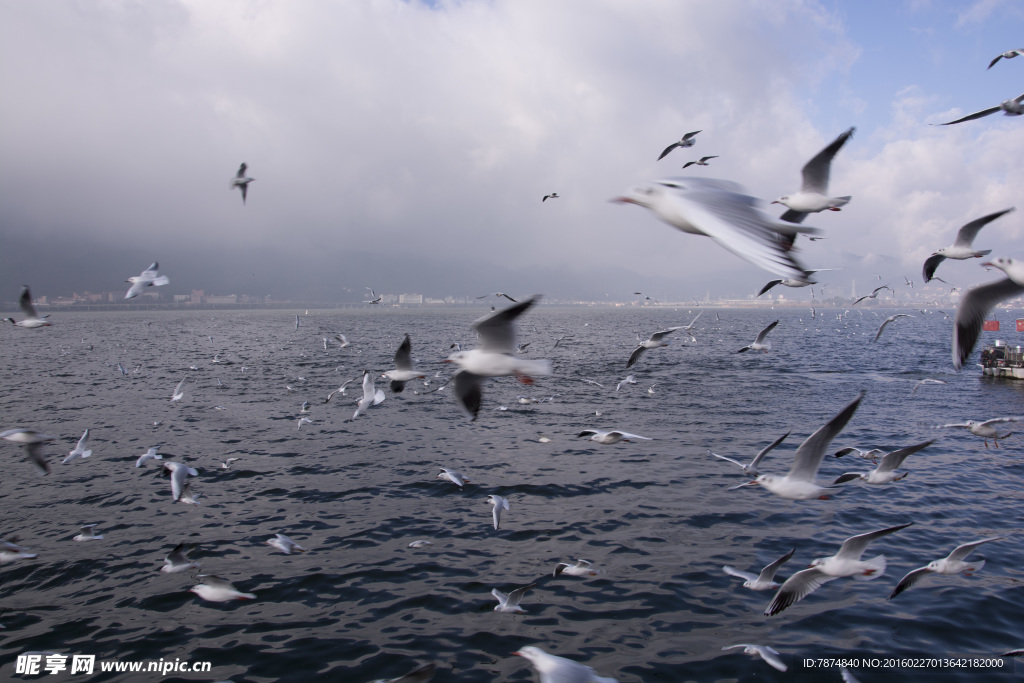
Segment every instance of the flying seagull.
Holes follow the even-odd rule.
[[[775,669],[785,672],[789,668],[779,657],[780,653],[769,646],[765,646],[753,644],[747,644],[737,644],[723,647],[722,650],[726,650],[738,648],[743,648],[744,653],[759,657]]]
[[[143,271],[139,276],[133,276],[125,281],[131,283],[131,286],[126,294],[125,299],[130,299],[135,297],[142,293],[145,288],[151,286],[161,286],[169,284],[169,279],[165,276],[158,276],[158,262],[153,262],[150,266]]]
[[[677,326],[653,333],[648,340],[640,341],[639,345],[632,353],[627,362],[626,369],[632,367],[646,350],[668,346],[667,342],[661,341],[664,337],[681,328]]]
[[[990,222],[1016,209],[1012,207],[1008,209],[993,213],[969,222],[960,228],[953,244],[939,249],[926,259],[923,268],[923,278],[926,283],[933,279],[935,271],[942,261],[948,258],[958,260],[965,260],[971,258],[978,258],[989,255],[991,250],[978,251],[974,249],[973,242],[980,230]]]
[[[787,432],[759,452],[750,463],[745,465],[738,461],[728,457],[717,454],[709,450],[710,454],[717,458],[731,462],[740,467],[745,475],[756,477],[759,473],[757,467],[763,458],[789,436],[790,432]]]
[[[851,305],[855,305],[860,302],[867,299],[875,299],[878,295],[881,290],[888,289],[894,296],[894,292],[891,287],[887,285],[883,285],[874,289],[871,294],[862,296],[856,299]]]
[[[981,332],[984,320],[995,305],[1004,300],[1024,294],[1024,263],[1018,262],[1011,258],[998,258],[981,265],[995,267],[1004,271],[1008,277],[1002,280],[972,288],[961,299],[955,315],[952,345],[952,357],[954,368],[958,371],[973,349]]]
[[[236,187],[240,188],[244,205],[246,200],[248,184],[256,179],[246,176],[247,167],[247,163],[242,163],[237,172],[235,177],[231,181],[229,189],[232,189]]]
[[[687,133],[678,141],[671,144],[664,150],[658,158],[660,161],[672,151],[677,148],[683,148],[692,147],[695,143],[695,136],[702,131],[698,130],[693,132]]]
[[[981,110],[960,118],[956,120],[940,124],[930,124],[933,125],[951,125],[984,117],[1002,110],[1006,116],[1018,116],[1024,113],[1024,93],[1016,98],[1005,100],[998,105]]]
[[[649,209],[661,220],[686,233],[708,236],[721,246],[747,261],[780,277],[808,282],[806,270],[793,256],[792,245],[797,233],[816,233],[816,229],[779,221],[758,208],[759,200],[743,193],[743,188],[738,184],[728,181],[699,178],[672,178],[633,188],[624,196],[611,200],[620,203],[631,203]]]
[[[780,320],[776,320],[760,331],[753,342],[749,345],[743,347],[736,352],[741,353],[751,350],[759,351],[760,350],[766,352],[771,349],[771,343],[765,341],[768,334],[776,327]]]
[[[998,56],[992,60],[987,68],[990,69],[1001,59],[1011,59],[1017,56],[1024,54],[1024,49],[1015,49],[1003,53]]]
[[[544,195],[542,199],[542,203],[548,199],[560,198],[558,194],[556,193],[552,193],[550,194]]]
[[[413,369],[411,354],[411,343],[409,335],[407,333],[395,354],[394,361],[396,369],[385,372],[382,377],[390,380],[390,387],[393,393],[401,393],[404,389],[405,383],[411,380],[419,378],[421,379],[427,377],[423,373]]]
[[[967,420],[962,423],[954,423],[941,425],[941,428],[953,428],[960,427],[967,428],[971,433],[983,437],[987,449],[988,447],[988,439],[992,439],[994,444],[998,448],[998,440],[1007,438],[1012,435],[1012,432],[1000,435],[996,425],[1007,423],[1014,423],[1024,421],[1024,417],[1001,417],[983,421]]]
[[[774,578],[779,568],[793,556],[795,548],[784,555],[766,566],[760,573],[756,575],[751,573],[740,571],[730,566],[724,566],[723,571],[728,575],[744,579],[743,586],[753,590],[764,590],[778,588],[780,584],[776,583]]]
[[[872,341],[877,341],[888,324],[896,321],[899,317],[913,317],[908,314],[901,314],[895,314],[886,318],[882,323],[878,329],[876,335]]]
[[[42,453],[43,444],[52,441],[56,438],[42,434],[31,429],[17,428],[0,432],[0,438],[11,442],[20,444],[24,446],[31,462],[44,474],[49,474],[50,470],[48,463]]]
[[[930,573],[937,573],[950,575],[965,572],[973,572],[981,569],[986,564],[984,560],[974,563],[964,562],[965,558],[976,548],[985,543],[1004,539],[1004,537],[991,537],[957,546],[947,557],[932,561],[926,566],[913,570],[903,577],[889,596],[889,600],[912,586]]]
[[[907,457],[931,445],[935,440],[928,441],[887,453],[882,458],[876,469],[867,473],[860,473],[854,472],[841,474],[833,483],[838,484],[859,479],[869,484],[879,485],[891,483],[905,478],[908,473],[898,473],[897,469]]]
[[[802,186],[799,192],[787,196],[783,196],[773,202],[785,205],[788,210],[780,216],[781,220],[796,223],[802,222],[808,213],[815,213],[825,210],[838,211],[851,200],[851,196],[831,197],[827,195],[832,160],[836,154],[853,134],[856,128],[851,127],[813,157],[802,169]]]
[[[534,669],[538,672],[540,683],[616,683],[616,679],[597,676],[591,667],[585,665],[569,659],[550,654],[534,646],[526,646],[513,653],[529,660]]]
[[[682,168],[684,169],[692,165],[709,166],[708,161],[715,158],[718,158],[717,154],[716,156],[705,156],[696,161],[690,161],[685,163]]]
[[[51,323],[45,319],[47,316],[39,316],[33,304],[28,285],[24,285],[19,298],[19,307],[25,316],[23,320],[17,321],[10,317],[3,319],[19,327],[30,329],[46,326],[51,326]]]

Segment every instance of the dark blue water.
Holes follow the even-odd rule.
[[[1023,553],[1020,546],[1024,439],[1015,435],[992,449],[964,430],[934,428],[938,424],[1024,413],[1024,382],[986,380],[976,367],[952,373],[949,322],[940,312],[911,311],[870,343],[887,311],[855,310],[839,321],[836,310],[725,310],[704,312],[691,343],[680,331],[625,370],[636,336],[689,322],[699,309],[540,309],[529,310],[518,328],[531,358],[551,358],[555,372],[529,388],[508,377],[488,382],[479,421],[468,423],[447,388],[430,394],[452,370],[443,361],[453,341],[474,342],[469,325],[480,310],[310,312],[296,332],[293,313],[277,312],[54,314],[54,327],[40,330],[4,329],[0,429],[30,427],[61,438],[46,448],[54,472],[40,476],[16,445],[0,441],[0,536],[17,536],[40,557],[0,566],[0,679],[13,679],[15,657],[30,650],[96,655],[99,660],[211,661],[211,674],[45,676],[45,680],[365,681],[401,675],[417,662],[437,662],[436,681],[531,681],[535,675],[513,651],[528,644],[591,664],[599,674],[624,681],[841,680],[837,668],[807,669],[804,658],[848,658],[860,681],[1011,679],[1014,660],[997,669],[893,668],[887,657],[991,657],[1024,644]],[[761,471],[785,473],[798,444],[862,391],[867,397],[834,446],[893,449],[933,438],[938,442],[904,462],[908,478],[890,486],[849,485],[829,500],[787,501],[757,487],[727,490],[745,479],[736,467],[708,456],[708,449],[745,460],[789,429],[793,435],[766,458]],[[876,581],[835,580],[774,618],[762,615],[774,592],[750,592],[720,570],[726,564],[753,572],[795,547],[782,578],[835,551],[846,537],[910,521],[915,525],[873,544],[865,555],[886,554],[890,568]],[[352,421],[357,387],[324,405],[326,394],[366,368],[383,373],[404,333],[410,333],[417,365],[431,374]],[[1010,536],[976,551],[988,564],[973,576],[932,576],[890,602],[887,597],[901,576],[965,542],[995,535]],[[184,540],[204,572],[224,576],[258,599],[215,605],[190,593],[198,572],[161,574],[162,557]],[[199,508],[175,502],[154,461],[137,470],[133,461],[149,447],[198,469]],[[786,674],[723,646],[746,642],[772,645],[791,667]],[[536,581],[520,615],[493,612],[492,587],[505,591]],[[575,437],[582,428],[625,429],[654,440],[603,446]],[[550,577],[556,562],[587,558],[604,571],[598,578]],[[777,317],[770,353],[734,353]],[[286,557],[263,543],[281,531],[311,551]],[[60,465],[85,428],[91,429],[92,458]],[[868,466],[848,457],[824,462],[821,480]],[[434,477],[441,466],[459,468],[471,480],[464,490]],[[499,531],[492,529],[489,493],[511,501]],[[73,543],[79,524],[97,523],[102,541]],[[312,424],[295,429],[302,401],[310,400]],[[320,341],[339,331],[353,343],[347,349]],[[182,402],[169,403],[173,387],[187,375]],[[910,392],[922,378],[947,381]],[[521,405],[520,395],[555,400]],[[433,541],[421,550],[406,547],[419,538]],[[639,383],[614,389],[631,372]],[[228,471],[219,468],[227,457],[241,458]],[[217,352],[230,364],[210,363]]]

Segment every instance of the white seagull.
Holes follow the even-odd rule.
[[[411,343],[410,338],[407,333],[395,354],[394,359],[396,369],[385,372],[382,377],[390,380],[390,387],[393,393],[401,393],[404,389],[406,382],[415,379],[424,379],[427,375],[413,369],[411,354]]]
[[[150,447],[147,452],[141,455],[137,460],[134,467],[141,467],[143,463],[151,459],[155,459],[162,460],[163,456],[157,453],[157,447]]]
[[[743,648],[744,653],[755,656],[758,656],[771,666],[780,671],[785,672],[788,668],[779,657],[780,653],[769,646],[765,646],[752,644],[734,644],[736,645],[724,646],[721,650],[727,650],[737,648]]]
[[[878,329],[876,335],[873,339],[873,342],[877,341],[888,324],[896,321],[899,317],[913,317],[908,314],[899,313],[888,317],[884,320]]]
[[[771,343],[765,341],[768,334],[776,327],[780,320],[776,320],[760,331],[753,342],[749,345],[743,347],[736,352],[741,353],[751,350],[757,351],[760,350],[766,352],[771,349]]]
[[[851,127],[813,157],[802,169],[802,186],[799,192],[778,199],[772,202],[785,205],[788,210],[780,216],[781,220],[796,223],[802,222],[808,213],[817,213],[825,210],[838,211],[851,200],[851,196],[831,197],[827,194],[832,160],[836,154],[853,134],[856,128]]]
[[[761,474],[756,479],[740,486],[758,484],[781,497],[794,500],[806,500],[816,498],[824,498],[830,489],[817,484],[815,480],[826,450],[831,442],[842,430],[854,414],[864,396],[862,390],[856,398],[835,416],[805,440],[796,451],[793,464],[788,474],[783,477],[769,474]]]
[[[1004,300],[1024,294],[1024,263],[1010,258],[999,258],[981,265],[999,268],[1008,276],[1002,280],[972,288],[962,297],[956,312],[953,330],[952,355],[954,368],[958,371],[973,349],[982,330],[984,320],[995,305]]]
[[[592,668],[569,659],[550,654],[534,646],[526,646],[521,648],[513,654],[526,658],[537,672],[541,683],[617,683],[616,679],[597,676]]]
[[[625,196],[611,201],[635,204],[651,210],[659,219],[686,233],[709,236],[721,246],[747,261],[780,277],[807,282],[806,269],[793,257],[792,246],[797,233],[817,233],[816,229],[780,221],[770,216],[758,207],[759,200],[745,194],[741,185],[728,181],[699,178],[674,178],[659,181],[650,185],[634,188]]]
[[[470,481],[465,477],[461,471],[454,469],[442,467],[440,473],[436,475],[436,478],[447,480],[457,485],[461,489],[463,488],[466,482]]]
[[[236,187],[240,188],[244,205],[246,201],[248,184],[256,179],[246,176],[247,168],[247,164],[242,162],[235,176],[231,181],[229,189],[232,189]]]
[[[373,375],[367,370],[364,370],[362,385],[363,391],[363,397],[358,401],[357,408],[353,415],[352,420],[372,405],[377,405],[381,403],[385,400],[385,395],[383,391],[375,389],[375,383]]]
[[[189,590],[203,599],[212,602],[224,602],[235,599],[256,599],[256,594],[240,592],[236,589],[231,582],[221,577],[213,575],[198,575],[202,582]]]
[[[884,289],[888,289],[894,296],[894,292],[891,287],[887,285],[883,285],[874,289],[871,294],[862,296],[856,299],[851,305],[855,305],[860,302],[867,299],[876,299],[880,291]]]
[[[623,385],[632,384],[636,384],[637,382],[634,375],[630,374],[623,380],[618,383],[615,390],[617,393]]]
[[[796,573],[784,582],[765,611],[766,617],[777,614],[808,595],[825,583],[841,577],[851,576],[859,580],[869,580],[877,578],[883,574],[886,568],[886,560],[883,554],[868,560],[860,560],[861,556],[871,542],[913,524],[908,523],[847,538],[835,556],[815,559],[809,568]]]
[[[664,337],[681,328],[676,326],[652,334],[649,339],[640,341],[638,346],[631,354],[627,362],[626,369],[632,367],[646,350],[656,348],[667,347],[668,343],[662,340]]]
[[[758,575],[738,570],[730,566],[724,566],[723,571],[728,575],[744,579],[743,587],[755,590],[765,590],[777,588],[781,585],[775,582],[774,578],[779,568],[794,555],[795,547],[783,556],[764,567]]]
[[[1024,421],[1024,417],[1001,417],[983,421],[967,420],[962,423],[954,423],[941,425],[941,428],[960,427],[967,428],[971,433],[983,437],[987,449],[988,447],[988,439],[992,439],[994,444],[998,448],[998,440],[1007,438],[1014,433],[1010,432],[1000,435],[997,425],[1008,423],[1014,423]]]
[[[695,136],[702,131],[698,130],[684,134],[684,136],[678,141],[673,143],[666,148],[665,149],[657,159],[661,160],[676,148],[683,148],[692,147],[695,143]]]
[[[174,501],[178,501],[182,496],[186,480],[188,476],[198,476],[198,471],[181,463],[169,461],[164,461],[162,464],[164,476],[170,476],[171,480],[172,496]]]
[[[937,573],[951,575],[966,572],[972,572],[980,570],[985,564],[984,560],[972,563],[963,560],[976,548],[982,544],[994,541],[1002,540],[1006,537],[992,537],[960,545],[953,550],[947,557],[933,561],[923,567],[913,570],[903,577],[889,596],[889,600],[912,586],[930,573]]]
[[[596,576],[600,574],[601,570],[594,567],[591,562],[577,558],[575,564],[562,563],[558,563],[553,572],[553,576],[557,577],[562,574],[581,577],[588,576]]]
[[[979,251],[974,249],[973,242],[980,230],[992,221],[1010,212],[1015,211],[1015,206],[1005,210],[993,213],[974,220],[964,225],[960,228],[952,245],[938,249],[924,262],[922,275],[926,283],[933,279],[938,266],[946,259],[963,260],[971,258],[980,258],[991,253],[992,249]]]
[[[182,388],[186,380],[183,378],[176,386],[170,400],[172,402],[176,402],[182,399],[184,394]]]
[[[715,158],[718,158],[717,154],[716,156],[705,156],[696,161],[690,161],[685,163],[682,168],[684,169],[692,165],[709,166],[708,161]]]
[[[482,403],[482,380],[486,377],[515,376],[522,384],[534,384],[533,375],[550,375],[551,365],[549,360],[527,360],[517,355],[514,323],[519,316],[539,301],[539,295],[499,311],[491,313],[475,321],[472,326],[479,336],[481,347],[468,350],[457,350],[445,362],[454,362],[460,368],[453,377],[456,397],[465,411],[475,421]]]
[[[164,558],[164,566],[160,568],[160,572],[171,573],[180,573],[194,568],[198,569],[200,566],[200,562],[192,560],[187,557],[188,551],[185,550],[185,543],[181,542]]]
[[[923,385],[932,384],[948,384],[945,381],[931,378],[927,378],[920,380],[916,383],[913,388],[911,394],[914,395],[918,389]]]
[[[495,530],[499,529],[501,515],[503,510],[510,510],[509,502],[506,498],[493,494],[488,496],[487,502],[493,506],[492,513],[493,525]]]
[[[498,600],[499,604],[494,607],[494,611],[518,613],[525,613],[525,610],[520,607],[521,600],[527,591],[536,586],[535,583],[515,589],[508,594],[504,593],[495,588],[491,592],[494,597]]]
[[[62,464],[67,463],[77,458],[89,458],[92,454],[92,450],[87,449],[89,434],[89,429],[86,429],[73,450],[69,452],[68,456],[62,460]]]
[[[604,444],[613,444],[622,441],[630,442],[637,439],[646,440],[654,440],[651,438],[642,436],[619,430],[608,431],[608,432],[591,429],[587,429],[580,432],[577,436],[580,437],[588,436],[589,440]]]
[[[774,279],[765,284],[759,291],[756,296],[758,297],[771,290],[776,286],[780,285],[793,288],[798,288],[816,284],[818,283],[809,279],[814,273],[827,271],[835,269],[810,269],[805,272],[805,279]],[[813,299],[813,290],[811,290],[812,297]]]
[[[43,444],[55,440],[55,437],[45,435],[30,429],[18,428],[0,432],[0,439],[23,445],[30,460],[37,468],[45,474],[50,473],[50,468],[42,452]]]
[[[710,454],[717,458],[731,462],[740,467],[745,475],[756,477],[759,473],[757,467],[763,458],[789,436],[790,432],[787,432],[769,445],[762,449],[757,454],[749,464],[744,464],[738,461],[728,457],[720,455],[708,450]]]
[[[1015,50],[1010,50],[999,55],[991,61],[987,68],[990,69],[1001,59],[1011,59],[1023,54],[1024,54],[1024,49],[1013,49]]]
[[[1024,93],[1016,98],[1005,100],[998,105],[981,110],[960,118],[956,120],[940,124],[930,124],[933,125],[951,125],[984,117],[1003,110],[1004,115],[1011,116],[1018,116],[1024,113]]]
[[[165,276],[158,275],[158,262],[153,262],[150,266],[143,271],[139,276],[133,276],[125,281],[132,284],[126,294],[125,299],[130,299],[136,297],[141,294],[146,287],[153,286],[161,286],[169,284],[169,279]]]
[[[874,485],[886,484],[898,481],[906,477],[908,473],[898,473],[897,469],[908,456],[930,446],[935,440],[930,440],[912,446],[896,450],[885,454],[876,468],[870,472],[866,473],[851,472],[840,475],[832,484],[839,484],[858,479]]]
[[[285,554],[290,554],[293,552],[307,552],[307,550],[295,542],[284,534],[276,533],[275,537],[267,540],[266,544],[278,549]]]
[[[88,524],[80,527],[80,533],[73,538],[74,541],[81,542],[95,540],[101,540],[105,537],[101,534],[96,534],[95,531],[96,524]]]
[[[39,316],[33,304],[28,285],[24,285],[19,298],[19,307],[25,316],[21,321],[16,321],[9,317],[3,319],[19,327],[31,329],[52,325],[49,321],[45,319],[47,316]]]
[[[18,538],[13,537],[9,540],[0,540],[0,566],[14,561],[20,559],[32,559],[38,556],[36,553],[32,553],[29,548],[16,544]]]

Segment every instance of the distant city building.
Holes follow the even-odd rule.
[[[229,295],[211,295],[205,297],[205,304],[237,304],[238,297],[234,293]]]
[[[191,302],[191,295],[187,294],[174,294],[173,299],[174,303],[187,303]]]
[[[398,298],[398,303],[403,304],[423,304],[423,294],[401,294]]]
[[[193,289],[191,292],[191,298],[190,303],[199,305],[203,303],[204,294],[204,290],[197,290]]]

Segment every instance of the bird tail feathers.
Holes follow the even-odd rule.
[[[857,580],[870,580],[878,578],[884,573],[887,566],[887,562],[884,555],[880,555],[866,561],[867,567],[861,572],[852,577]]]

